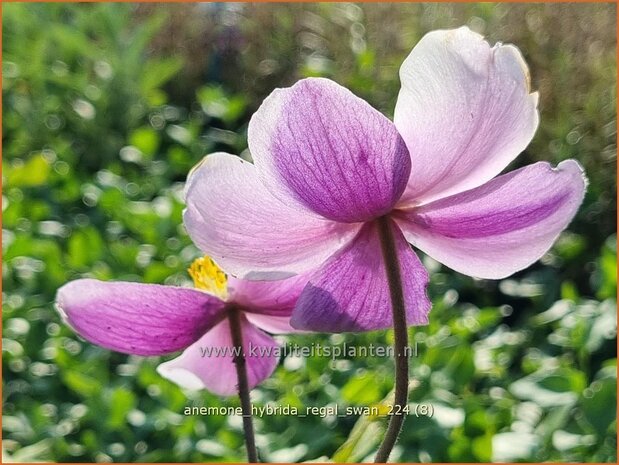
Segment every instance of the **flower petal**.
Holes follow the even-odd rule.
[[[373,223],[367,223],[356,239],[315,274],[301,295],[292,316],[291,323],[293,327],[305,330],[328,332],[363,331],[387,328],[392,325],[392,315],[390,294],[377,226]],[[407,312],[407,321],[409,325],[427,325],[427,317],[431,304],[426,295],[425,291],[429,278],[425,269],[397,227],[393,224],[393,232],[400,264],[404,296]]]
[[[537,93],[530,94],[528,69],[518,49],[511,45],[495,45],[492,49],[483,37],[465,27],[457,29],[433,31],[424,36],[404,62],[400,70],[402,87],[396,105],[394,118],[395,124],[405,140],[412,157],[411,175],[400,205],[421,204],[476,187],[496,176],[529,144],[538,126]]]
[[[306,273],[284,279],[272,281],[241,280],[233,277],[228,277],[228,285],[229,301],[239,305],[248,313],[255,313],[264,315],[283,316],[289,318],[300,295],[308,281],[311,275]]]
[[[182,387],[191,390],[206,389],[219,395],[227,396],[237,394],[238,379],[234,362],[235,349],[230,331],[229,320],[225,319],[213,328],[198,341],[186,349],[179,357],[159,365],[157,369],[159,374]],[[277,343],[269,336],[254,326],[243,315],[241,322],[245,358],[250,390],[272,374],[278,363]]]
[[[295,206],[284,204],[267,191],[258,177],[254,166],[233,155],[217,153],[209,156],[193,170],[187,182],[186,201],[187,207],[184,213],[184,224],[192,239],[206,254],[210,256],[227,272],[233,275],[253,279],[279,279],[317,267],[328,257],[353,237],[359,226],[332,222]]]
[[[97,345],[119,352],[140,355],[160,355],[170,353],[187,347],[198,339],[222,318],[224,304],[220,299],[194,289],[127,282],[105,282],[92,279],[81,279],[70,282],[59,289],[56,299],[57,308],[67,322],[80,336]]]
[[[395,218],[409,241],[435,259],[461,273],[480,278],[499,279],[525,268],[537,260],[549,249],[560,233],[569,223],[577,211],[583,199],[587,180],[580,165],[574,159],[561,162],[556,169],[544,162],[534,164],[498,177],[478,188],[407,211],[397,212]]]
[[[246,313],[246,316],[249,321],[256,326],[265,331],[272,334],[279,334],[296,333],[301,332],[290,325],[290,315],[286,316],[279,316],[251,313]]]
[[[324,78],[309,78],[298,82],[290,88],[275,90],[264,102],[249,122],[248,135],[249,148],[266,185],[281,198],[292,198],[328,219],[345,222],[360,222],[373,219],[389,212],[404,190],[410,171],[410,158],[404,142],[392,122],[364,101],[334,82]]]

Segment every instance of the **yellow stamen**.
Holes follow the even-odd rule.
[[[188,273],[193,279],[195,287],[223,299],[227,298],[227,278],[225,274],[215,263],[210,257],[205,256],[195,260],[188,269]]]

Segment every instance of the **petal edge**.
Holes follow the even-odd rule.
[[[538,126],[537,93],[530,93],[529,71],[520,52],[515,46],[498,44],[492,47],[478,34],[465,27],[456,29],[432,31],[423,37],[403,63],[400,72],[402,87],[396,104],[394,120],[408,147],[412,158],[411,175],[405,192],[399,204],[402,208],[426,203],[480,186],[500,173],[529,144]]]
[[[299,203],[324,217],[341,222],[361,222],[371,220],[389,212],[404,190],[410,171],[410,158],[405,144],[392,122],[366,102],[335,82],[322,78],[307,78],[299,81],[289,88],[275,90],[263,103],[249,123],[248,140],[251,153],[266,186],[283,199]]]
[[[539,162],[500,176],[477,188],[415,208],[398,212],[395,217],[408,240],[433,258],[458,272],[478,278],[501,279],[529,266],[540,258],[552,245],[558,236],[573,218],[583,200],[586,187],[586,178],[582,168],[575,160],[565,160],[554,169],[549,163]]]
[[[237,277],[258,280],[280,279],[318,267],[323,261],[347,242],[358,229],[357,225],[332,222],[297,206],[284,204],[270,193],[259,179],[254,165],[232,155],[216,153],[209,156],[194,169],[187,183],[186,206],[183,216],[185,226],[194,243],[206,254],[213,258],[224,271]]]
[[[314,275],[299,298],[291,319],[291,325],[296,329],[324,332],[368,331],[392,327],[392,314],[389,287],[376,224],[370,223],[365,225],[353,242],[330,260]],[[425,291],[429,280],[428,274],[397,226],[392,223],[392,228],[400,265],[408,325],[425,325],[428,321],[427,317],[431,304]]]
[[[58,290],[56,301],[58,310],[65,320],[77,333],[88,341],[108,349],[128,354],[143,355],[162,355],[183,349],[194,342],[219,321],[225,304],[219,299],[194,289],[128,282],[105,282],[92,279],[79,279],[66,284]]]

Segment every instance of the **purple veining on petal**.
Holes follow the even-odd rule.
[[[394,218],[410,242],[438,261],[461,273],[480,278],[495,279],[503,278],[530,265],[546,253],[574,216],[582,202],[586,187],[586,180],[581,166],[573,160],[562,161],[556,168],[545,162],[536,163],[500,176],[479,187],[411,209],[394,210]]]
[[[324,79],[306,79],[283,91],[285,95],[281,98],[280,119],[271,135],[271,149],[274,167],[283,181],[298,199],[313,210],[330,219],[345,222],[357,222],[371,220],[388,212],[398,200],[405,187],[410,171],[410,158],[404,142],[391,121],[349,91],[331,81]]]
[[[69,325],[73,327],[77,333],[92,343],[120,352],[138,355],[161,355],[183,349],[199,339],[203,334],[220,321],[223,316],[224,303],[220,299],[193,289],[147,284],[124,282],[105,282],[92,279],[80,279],[69,283],[59,289],[56,301],[58,309]]]
[[[327,332],[364,331],[388,328],[392,325],[392,314],[390,296],[385,267],[376,225],[370,222],[364,226],[354,241],[317,271],[301,295],[293,312],[291,323],[293,327],[304,330]],[[400,264],[404,297],[409,325],[420,325],[427,324],[427,315],[431,306],[425,291],[429,278],[425,269],[403,236],[397,225],[392,224],[393,233]]]
[[[539,222],[550,216],[562,206],[570,197],[568,193],[562,193],[542,201],[537,205],[516,206],[512,208],[479,215],[469,215],[432,218],[430,215],[421,214],[413,216],[415,223],[438,234],[448,237],[464,239],[471,238],[480,238],[503,234],[526,228]]]

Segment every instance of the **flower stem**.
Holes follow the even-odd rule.
[[[258,455],[255,443],[255,439],[252,416],[252,408],[250,398],[250,392],[246,367],[246,363],[243,346],[243,338],[241,326],[241,311],[235,308],[229,308],[228,315],[232,339],[236,353],[234,357],[238,381],[237,387],[242,409],[243,425],[247,454],[249,463],[258,463]]]
[[[388,280],[391,300],[394,333],[395,371],[395,383],[394,408],[382,443],[375,457],[375,463],[386,463],[399,435],[403,425],[408,402],[409,367],[408,360],[408,337],[405,306],[400,268],[397,252],[389,217],[383,216],[377,220],[380,242]]]

